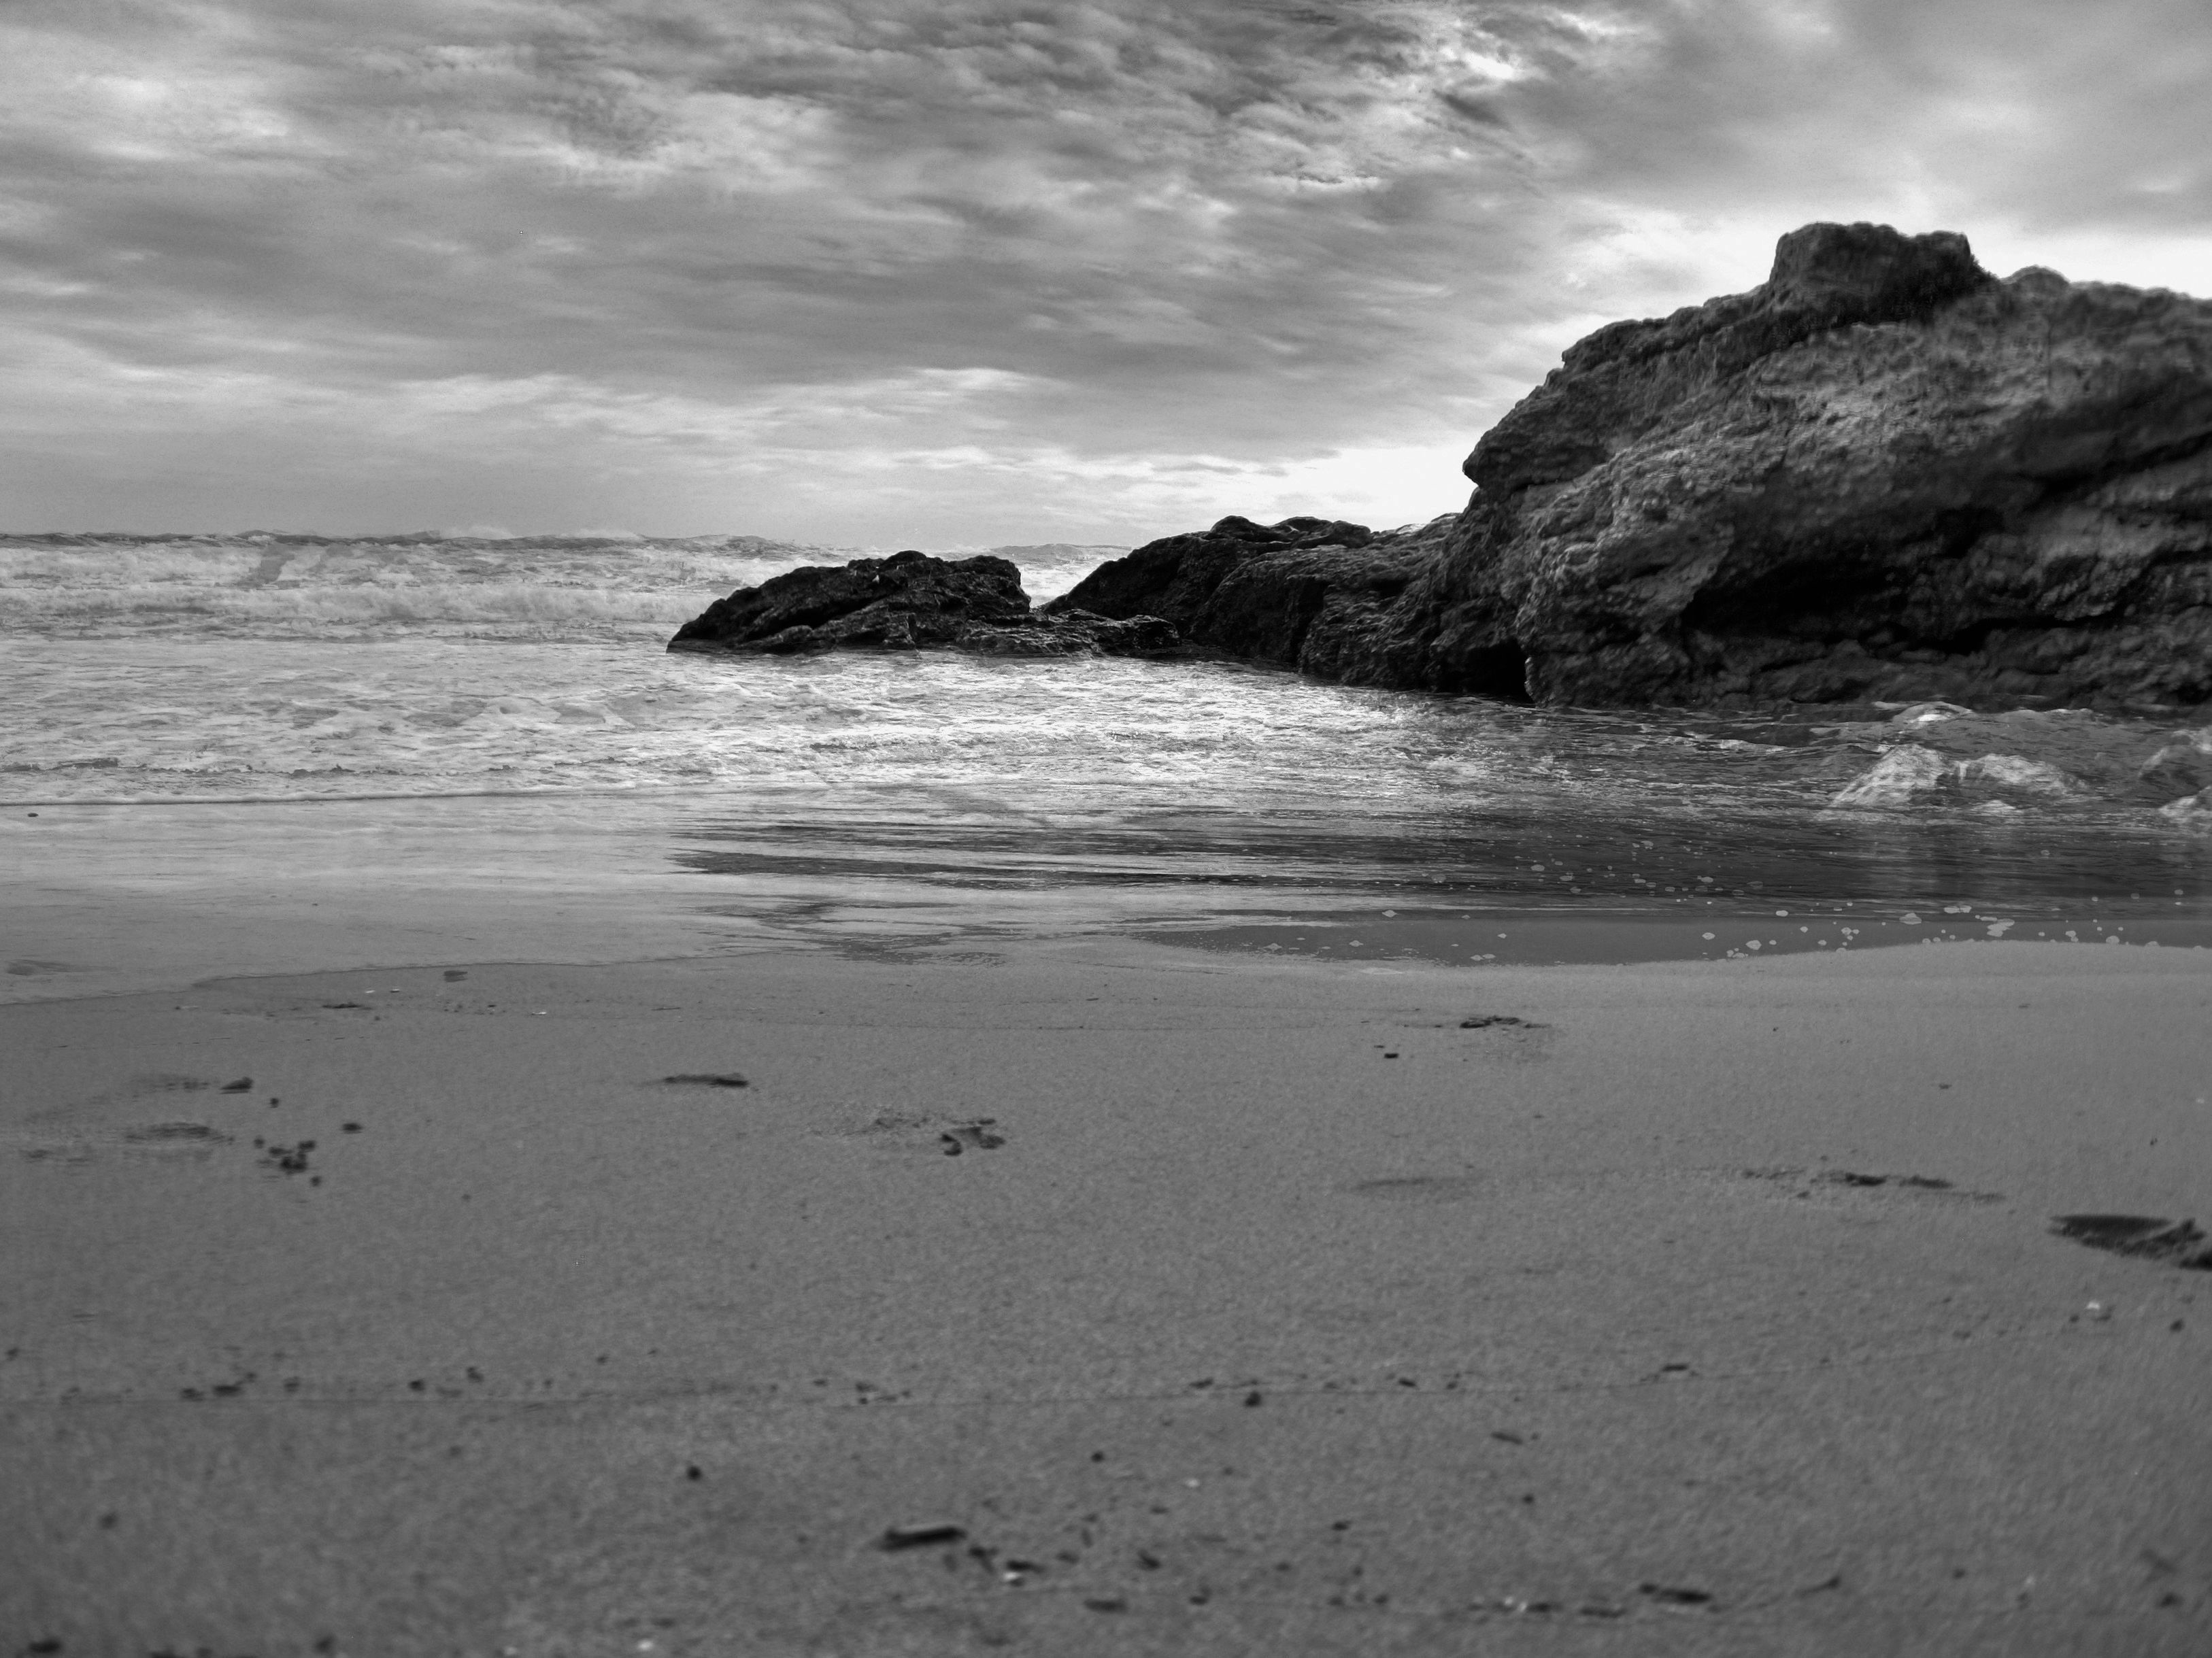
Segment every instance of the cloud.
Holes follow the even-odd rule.
[[[2212,74],[2212,24],[2197,0],[1535,0],[1167,1],[1164,0],[20,0],[0,16],[0,276],[22,457],[0,483],[37,522],[88,526],[188,521],[626,523],[655,531],[750,531],[819,541],[1127,540],[1237,511],[1349,510],[1406,520],[1456,504],[1456,457],[1583,331],[1756,282],[1779,233],[1818,216],[1966,229],[1988,263],[2212,290],[2212,181],[2194,115]]]

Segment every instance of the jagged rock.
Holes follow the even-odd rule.
[[[1413,549],[1386,578],[1376,540],[1297,519],[1269,532],[1230,519],[1203,535],[1159,541],[1095,574],[1069,599],[1110,616],[1150,598],[1195,639],[1349,681],[1604,705],[1727,705],[1943,698],[1982,706],[2191,706],[2212,697],[2212,303],[2168,292],[2078,283],[2033,267],[2000,282],[1978,268],[1962,236],[1905,236],[1882,226],[1811,225],[1781,238],[1770,280],[1752,292],[1596,331],[1478,443],[1465,468],[1478,489],[1439,547]]]
[[[1291,518],[1271,528],[1234,515],[1220,520],[1208,531],[1170,537],[1141,546],[1124,556],[1101,565],[1067,594],[1043,607],[1048,611],[1079,607],[1111,616],[1148,612],[1165,618],[1188,635],[1224,577],[1248,560],[1264,553],[1330,545],[1360,547],[1372,539],[1372,532],[1363,525],[1310,518]]]
[[[1467,682],[1475,653],[1510,645],[1524,654],[1528,689],[1543,701],[1591,702],[1828,701],[1940,696],[1981,703],[2196,703],[2212,695],[2212,306],[2169,293],[2070,283],[2038,269],[1999,282],[1975,267],[1963,238],[1820,224],[1784,237],[1767,285],[1654,322],[1614,325],[1571,349],[1561,367],[1478,444],[1466,467],[1479,489],[1455,533],[1436,590],[1428,683]]]
[[[1030,606],[1017,566],[987,555],[951,562],[915,551],[903,551],[884,559],[860,559],[841,567],[805,566],[715,601],[678,631],[669,648],[746,650],[780,653],[862,644],[896,648],[951,643],[960,629],[974,622],[1022,622],[1029,617]]]
[[[938,647],[1010,655],[1158,654],[1175,649],[1179,641],[1174,627],[1153,616],[1114,618],[1077,611],[1043,616],[1033,613],[1015,564],[988,555],[947,562],[908,550],[884,559],[860,559],[842,567],[807,566],[733,592],[684,625],[668,644],[670,651],[791,653],[854,647],[898,649]]]
[[[1222,519],[1210,530],[1157,540],[1100,568],[1045,610],[1058,614],[1080,608],[1110,616],[1152,615],[1170,619],[1193,644],[1335,678],[1360,677],[1352,669],[1386,660],[1403,646],[1392,634],[1391,607],[1415,578],[1434,563],[1454,519],[1448,515],[1428,525],[1381,533],[1356,524],[1300,517],[1265,527],[1237,516]]]

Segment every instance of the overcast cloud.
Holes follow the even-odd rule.
[[[2212,292],[2212,10],[2201,0],[1627,0],[1265,3],[949,0],[15,0],[0,11],[0,357],[8,377],[0,528],[602,528],[931,546],[1050,540],[1136,542],[1238,511],[1265,519],[1304,510],[1395,524],[1456,507],[1471,441],[1590,327],[1755,284],[1781,232],[1820,217],[1965,231],[1986,264]]]

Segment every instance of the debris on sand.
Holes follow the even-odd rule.
[[[939,1137],[945,1156],[960,1156],[968,1149],[997,1149],[1006,1144],[1004,1136],[993,1131],[994,1118],[979,1118],[965,1123],[958,1124],[941,1133]]]
[[[926,1152],[956,1157],[973,1150],[996,1150],[1008,1142],[994,1117],[955,1118],[929,1112],[880,1109],[866,1120],[817,1131],[829,1137],[900,1155]]]
[[[283,1174],[290,1175],[306,1172],[309,1166],[309,1154],[316,1148],[316,1142],[307,1139],[289,1145],[273,1144],[267,1145],[258,1161],[264,1165]]]
[[[720,1073],[683,1073],[668,1075],[662,1079],[665,1084],[684,1086],[707,1086],[726,1088],[744,1088],[749,1086],[748,1078],[735,1072]]]

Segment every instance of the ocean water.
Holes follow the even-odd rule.
[[[2198,945],[2212,939],[2205,874],[2212,865],[2212,719],[1873,706],[1788,718],[1533,709],[1467,698],[1330,686],[1249,665],[853,653],[793,659],[666,654],[667,635],[714,597],[799,563],[844,558],[752,540],[368,541],[238,537],[0,537],[0,807],[15,932],[2,995],[59,994],[151,973],[198,947],[210,966],[454,958],[455,949],[575,958],[794,944],[877,953],[987,953],[1004,939],[1117,935],[1356,959],[1468,962],[1738,954],[1962,937]],[[1022,555],[1033,599],[1066,591],[1107,550],[1051,548]],[[36,937],[97,914],[114,942],[102,963],[68,962]]]

